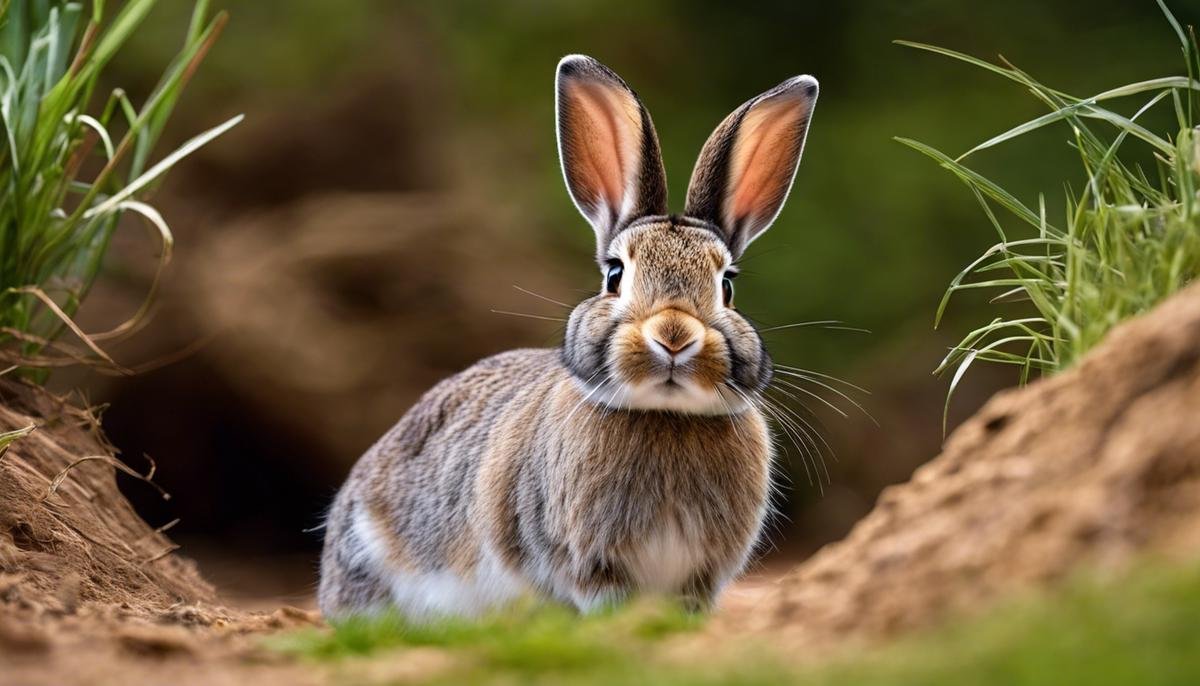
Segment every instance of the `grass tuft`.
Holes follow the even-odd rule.
[[[380,651],[422,647],[468,650],[483,664],[499,669],[543,671],[569,671],[613,664],[621,661],[624,648],[640,642],[654,642],[697,629],[701,621],[698,615],[687,613],[672,604],[647,602],[582,618],[577,613],[558,606],[522,606],[478,620],[454,619],[431,621],[411,621],[395,613],[352,617],[335,623],[332,632],[314,630],[284,636],[270,644],[273,648],[289,653],[323,659],[333,659],[371,654]]]
[[[169,260],[173,241],[170,228],[158,211],[146,201],[173,165],[240,121],[240,115],[197,136],[153,164],[151,154],[186,85],[228,20],[224,11],[209,19],[207,0],[196,1],[183,46],[140,107],[121,89],[97,93],[105,69],[158,0],[127,0],[112,17],[105,17],[105,4],[52,0],[0,0],[0,374],[15,372],[40,381],[51,368],[87,362],[109,370],[122,370],[98,345],[136,330],[146,315],[163,268]],[[106,333],[84,334],[72,320],[96,279],[111,238],[126,213],[143,219],[161,248],[158,269],[142,306],[125,322]],[[68,331],[78,340],[72,344],[58,340]]]
[[[1154,306],[1193,280],[1200,269],[1200,219],[1197,192],[1200,169],[1195,109],[1200,63],[1194,37],[1184,31],[1161,0],[1160,5],[1182,47],[1187,74],[1144,80],[1083,98],[1049,87],[1011,64],[995,64],[944,48],[901,40],[896,43],[956,59],[1018,83],[1048,108],[1048,113],[1008,129],[955,158],[911,138],[896,140],[932,159],[970,188],[999,240],[953,278],[936,312],[935,326],[940,324],[952,296],[978,290],[992,294],[992,304],[1024,303],[1017,316],[999,316],[967,333],[942,361],[936,373],[954,370],[945,407],[969,367],[977,360],[1018,366],[1022,384],[1032,376],[1063,370],[1091,349],[1117,324]],[[1077,192],[1067,191],[1064,216],[1048,217],[1044,194],[1032,207],[964,163],[970,156],[1054,124],[1067,124],[1070,144],[1078,153],[1084,180]],[[1176,126],[1171,135],[1155,133],[1138,123],[1148,111],[1172,107]],[[1112,101],[1132,102],[1128,117],[1109,108]],[[1136,160],[1149,159],[1150,173]]]

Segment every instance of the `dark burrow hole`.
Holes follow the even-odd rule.
[[[118,486],[146,522],[155,527],[180,519],[167,534],[185,546],[193,542],[231,557],[316,552],[320,548],[321,532],[305,531],[317,526],[338,485],[340,467],[313,445],[289,437],[289,432],[249,403],[201,361],[192,360],[122,381],[111,398],[111,406],[103,415],[103,425],[110,441],[121,449],[121,460],[143,474],[148,469],[147,454],[158,464],[154,480],[172,496],[165,501],[156,490],[134,478],[118,473]]]

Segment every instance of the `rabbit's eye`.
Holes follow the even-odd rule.
[[[728,307],[731,307],[733,303],[734,291],[732,277],[727,275],[722,280],[722,287],[724,304]]]
[[[623,264],[618,260],[614,260],[609,262],[605,283],[606,292],[610,294],[618,294],[623,272]]]

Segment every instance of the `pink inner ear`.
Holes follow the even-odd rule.
[[[725,215],[730,227],[746,222],[755,223],[769,220],[776,211],[791,182],[797,155],[803,119],[807,116],[807,107],[803,98],[780,96],[758,104],[746,114],[741,125],[730,166],[730,178],[734,185],[728,197]]]
[[[637,145],[641,124],[640,111],[635,101],[625,93],[601,83],[577,83],[567,86],[566,95],[574,111],[573,126],[565,133],[570,137],[571,149],[578,154],[570,166],[570,172],[575,191],[580,201],[585,203],[604,202],[610,209],[619,210],[638,154]]]

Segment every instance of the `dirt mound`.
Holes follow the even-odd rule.
[[[828,546],[786,576],[754,610],[724,619],[724,629],[766,631],[792,645],[824,645],[851,637],[878,638],[929,625],[949,612],[971,612],[1003,593],[1053,581],[1085,565],[1103,570],[1119,567],[1137,552],[1187,556],[1200,552],[1200,308],[1200,287],[1197,283],[1147,315],[1123,324],[1076,367],[1027,387],[999,394],[949,438],[942,454],[918,470],[909,482],[884,490],[874,510],[843,541]]]
[[[0,457],[0,602],[6,615],[21,613],[72,613],[82,603],[103,603],[156,612],[177,603],[211,600],[214,592],[190,563],[171,553],[175,546],[162,532],[150,528],[137,515],[117,488],[114,467],[137,474],[116,459],[112,448],[104,441],[95,416],[37,389],[9,382],[0,387],[0,432],[35,427],[29,434],[15,441]]]
[[[126,683],[131,673],[145,676],[144,682],[180,683],[163,657],[206,657],[230,668],[261,652],[249,635],[317,622],[314,614],[288,607],[269,614],[241,612],[216,605],[214,589],[200,576],[193,563],[173,553],[175,546],[161,530],[153,529],[138,516],[116,486],[115,469],[136,473],[116,459],[114,450],[104,439],[94,414],[38,389],[7,381],[0,384],[0,432],[36,427],[0,452],[0,673],[3,684],[61,684],[87,673],[89,683]],[[281,683],[302,683],[292,677]]]

